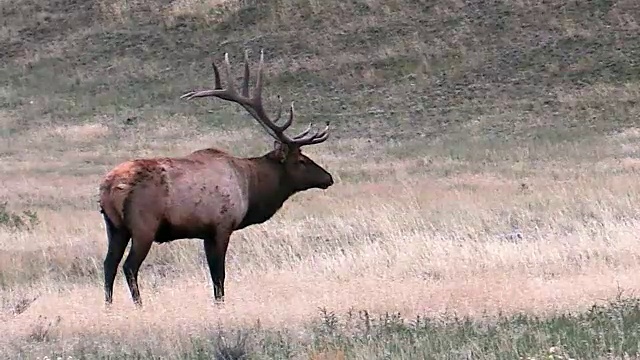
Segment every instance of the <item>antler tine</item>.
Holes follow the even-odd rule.
[[[248,57],[248,50],[245,50],[244,55],[244,77],[243,81],[242,94],[243,96],[248,98],[249,96],[249,85],[250,73]]]
[[[262,99],[264,58],[264,50],[261,49],[256,82],[251,101],[259,117],[258,121],[262,122],[278,134],[278,139],[285,141],[287,140],[286,135],[282,134],[292,123],[294,115],[293,101],[291,107],[291,112],[289,117],[285,123],[281,125],[277,125],[276,122],[280,119],[282,111],[282,101],[280,95],[278,95],[279,105],[276,117],[273,121],[269,118],[264,110],[262,103]]]
[[[237,95],[237,93],[234,87],[231,82],[232,76],[231,65],[229,59],[229,55],[226,51],[225,56],[225,68],[227,80],[227,88],[226,90],[229,94],[238,96]]]
[[[311,138],[309,140],[303,139],[297,140],[301,143],[301,147],[303,145],[310,145],[317,144],[323,142],[327,140],[329,136],[329,126],[327,125],[322,131]]]
[[[293,137],[292,136],[292,140],[295,140],[300,139],[306,135],[310,132],[312,128],[312,124],[310,123],[305,130],[304,130],[298,134]]]
[[[214,73],[214,87],[216,90],[220,90],[222,89],[220,76],[218,67],[216,66],[215,62],[212,61],[212,65]]]
[[[261,48],[260,57],[258,68],[258,71],[255,88],[253,94],[253,100],[258,102],[261,103],[262,87],[263,66],[264,60],[264,52]]]
[[[328,139],[329,133],[329,121],[327,121],[325,128],[320,131],[316,128],[311,134],[310,132],[312,128],[311,124],[303,131],[297,135],[291,138],[291,142],[296,145],[301,146],[315,144],[320,143]]]
[[[221,85],[221,81],[218,67],[212,61],[212,65],[214,72],[214,89],[195,91],[191,91],[184,94],[179,98],[190,100],[194,98],[214,96],[224,99],[240,103],[246,103],[248,100],[239,96],[229,80],[231,79],[231,68],[228,53],[225,53],[225,72],[228,79],[227,89],[223,89]]]
[[[277,126],[280,131],[284,131],[292,124],[294,116],[295,111],[294,110],[294,104],[295,103],[291,102],[290,109],[290,114],[287,120],[281,125],[273,125]],[[275,121],[274,122],[278,120],[279,119],[281,115],[281,111],[282,101],[280,100],[280,106],[279,110],[278,111],[278,115]],[[278,96],[279,100],[280,96]]]

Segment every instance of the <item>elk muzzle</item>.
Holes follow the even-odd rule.
[[[326,180],[322,182],[318,187],[324,190],[325,190],[334,184],[334,181],[332,177],[329,173],[327,173]]]

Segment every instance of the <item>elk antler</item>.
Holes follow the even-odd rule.
[[[242,95],[238,94],[232,85],[228,84],[226,89],[222,88],[218,69],[214,62],[212,62],[214,74],[214,89],[194,91],[183,94],[180,98],[189,100],[194,98],[211,96],[238,103],[246,109],[258,122],[265,130],[270,135],[284,144],[300,147],[306,145],[317,144],[323,142],[328,138],[329,123],[327,120],[326,127],[322,130],[314,129],[313,133],[311,124],[302,132],[292,137],[287,136],[284,132],[293,122],[294,114],[294,106],[293,101],[290,106],[290,114],[287,120],[281,125],[276,124],[280,118],[282,111],[282,100],[278,94],[279,106],[275,120],[271,120],[266,113],[262,103],[262,83],[264,52],[261,50],[258,72],[255,88],[251,97],[249,97],[249,79],[250,75],[248,61],[248,51],[244,52],[244,77],[242,85]],[[231,78],[231,68],[228,53],[225,53],[225,71],[229,82]]]

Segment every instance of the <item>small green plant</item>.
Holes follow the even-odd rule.
[[[36,211],[26,210],[21,213],[17,213],[12,211],[8,209],[8,202],[4,202],[0,204],[0,227],[15,231],[16,230],[30,230],[39,224],[39,219]]]

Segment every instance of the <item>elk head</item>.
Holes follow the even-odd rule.
[[[293,187],[296,192],[314,188],[326,189],[334,183],[331,174],[301,152],[302,146],[322,143],[328,139],[329,121],[321,131],[313,128],[311,124],[303,131],[296,135],[291,137],[283,132],[292,124],[295,112],[293,102],[291,103],[289,116],[281,125],[277,125],[282,113],[282,100],[278,94],[279,105],[276,117],[272,121],[266,113],[262,103],[262,78],[263,72],[264,52],[261,50],[258,72],[255,88],[252,95],[249,94],[249,79],[250,75],[247,50],[244,54],[244,75],[241,95],[237,92],[233,86],[229,85],[226,89],[222,89],[218,67],[212,62],[215,85],[214,89],[192,91],[184,94],[180,97],[188,100],[201,97],[215,97],[237,103],[247,110],[253,117],[275,141],[273,150],[265,155],[266,158],[279,164],[282,168],[285,178]],[[229,60],[228,53],[225,53],[225,70],[227,78],[231,80],[231,66]]]

